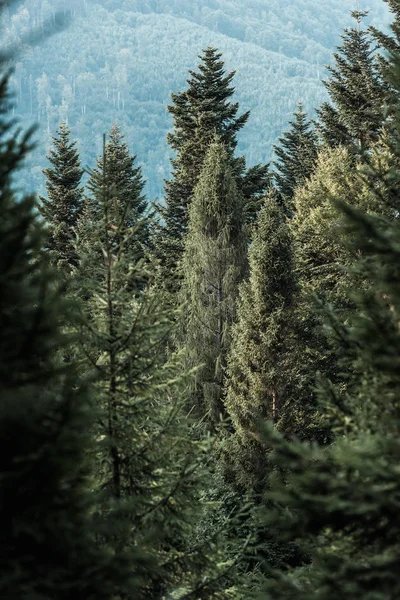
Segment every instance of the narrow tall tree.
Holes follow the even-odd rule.
[[[203,416],[206,412],[213,423],[223,411],[222,393],[225,376],[226,359],[231,337],[231,326],[234,318],[238,284],[246,271],[246,235],[244,224],[243,204],[232,169],[229,154],[222,141],[215,140],[208,151],[189,212],[189,230],[185,246],[183,261],[183,293],[187,301],[187,313],[185,317],[185,342],[189,363],[192,367],[202,365],[197,375],[196,387],[193,396],[197,413]]]
[[[262,419],[268,419],[278,424],[294,393],[299,374],[295,371],[293,358],[296,352],[293,333],[293,295],[295,290],[291,236],[285,218],[273,193],[267,198],[258,218],[249,252],[250,278],[241,285],[237,313],[237,320],[232,330],[232,345],[228,356],[227,387],[225,405],[234,427],[234,433],[229,445],[229,458],[232,467],[236,472],[235,478],[253,486],[266,480],[266,453],[259,435],[259,427]]]
[[[278,191],[282,201],[286,205],[288,210],[290,210],[290,202],[293,197],[296,187],[303,185],[314,169],[317,158],[317,137],[315,133],[311,128],[311,122],[308,120],[300,102],[294,116],[294,120],[290,122],[290,130],[283,134],[279,141],[278,145],[274,146],[274,150],[279,160],[274,163],[276,168],[275,180]]]
[[[49,228],[49,236],[46,246],[51,253],[54,261],[61,266],[66,265],[70,267],[76,265],[76,257],[74,249],[74,235],[73,231],[78,221],[82,207],[83,193],[81,182],[83,171],[80,165],[79,154],[75,142],[71,141],[71,131],[63,120],[53,139],[53,147],[47,157],[52,166],[43,170],[46,177],[47,198],[41,198],[40,212],[44,217]]]
[[[188,213],[194,189],[199,178],[207,151],[216,134],[224,144],[247,212],[246,218],[254,216],[256,199],[266,188],[269,182],[268,167],[258,165],[246,171],[244,157],[233,158],[237,142],[236,136],[246,123],[249,117],[249,112],[239,115],[239,104],[229,101],[235,92],[231,84],[235,73],[225,74],[224,65],[219,52],[214,47],[208,47],[200,56],[201,60],[198,71],[191,71],[187,89],[177,94],[172,94],[173,103],[168,109],[173,117],[174,131],[168,135],[168,142],[177,155],[172,161],[173,171],[172,179],[166,182],[165,205],[160,210],[164,225],[157,238],[161,259],[166,268],[166,274],[172,274],[182,254],[184,240],[188,227]]]
[[[112,554],[109,548],[98,549],[95,538],[100,532],[94,516],[97,507],[95,495],[91,492],[92,476],[86,457],[91,444],[89,436],[92,407],[72,365],[58,364],[57,351],[67,343],[60,330],[68,307],[54,272],[43,255],[42,248],[45,238],[43,228],[37,217],[37,204],[32,196],[19,197],[13,190],[13,184],[30,148],[29,134],[18,141],[18,134],[6,118],[10,105],[7,76],[0,78],[0,203],[2,215],[0,226],[0,326],[0,435],[1,442],[0,475],[0,597],[20,600],[24,598],[105,600],[118,594],[120,586],[130,590],[132,556],[129,561],[123,553],[118,556]]]
[[[134,565],[141,582],[134,599],[159,598],[182,589],[196,597],[196,590],[200,587],[205,598],[209,596],[223,584],[224,578],[219,563],[219,550],[208,551],[203,546],[193,547],[196,530],[195,514],[203,509],[198,497],[198,484],[203,475],[207,457],[204,443],[190,439],[190,423],[181,410],[189,377],[178,354],[165,359],[165,345],[173,330],[176,313],[166,306],[161,292],[152,285],[152,266],[142,260],[135,241],[140,226],[134,205],[135,196],[117,192],[124,189],[124,170],[121,183],[109,166],[110,146],[105,146],[103,157],[91,179],[91,209],[83,217],[78,227],[78,250],[81,263],[76,277],[84,299],[82,325],[80,336],[81,368],[88,374],[93,367],[97,375],[95,387],[99,417],[95,431],[100,444],[95,457],[97,468],[97,484],[107,499],[125,502],[125,521],[116,520],[117,534],[105,538],[117,554],[125,548],[134,550],[142,556],[142,563]],[[105,523],[110,518],[107,502],[99,511]]]

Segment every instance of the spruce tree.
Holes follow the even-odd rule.
[[[97,217],[101,220],[103,211],[102,200],[97,197],[98,193],[102,194],[103,179],[106,175],[107,183],[107,188],[112,196],[112,204],[114,204],[114,227],[125,227],[135,229],[131,237],[132,251],[139,258],[144,258],[149,242],[149,223],[146,217],[148,204],[143,192],[145,184],[140,166],[136,166],[137,156],[131,154],[119,127],[115,124],[111,127],[105,147],[105,156],[106,174],[104,174],[103,156],[98,158],[96,167],[90,174],[87,187],[92,196],[87,197],[84,204],[85,218],[88,217],[90,221],[95,222]],[[81,224],[85,222],[83,218]]]
[[[352,14],[357,23],[356,27],[346,29],[342,37],[343,43],[333,55],[335,60],[335,66],[328,66],[330,77],[325,83],[331,102],[324,103],[318,111],[319,121],[319,132],[325,144],[332,147],[344,145],[356,153],[362,153],[369,148],[371,143],[376,140],[382,128],[383,116],[383,106],[386,96],[386,86],[382,81],[374,51],[368,32],[361,29],[360,24],[367,13],[353,10]]]
[[[274,178],[282,202],[290,209],[290,202],[293,197],[296,187],[303,185],[313,172],[317,158],[317,137],[315,133],[311,128],[311,122],[307,120],[301,103],[299,103],[297,110],[294,114],[294,120],[290,122],[290,130],[282,135],[279,141],[279,145],[273,147],[279,162],[275,162],[276,172]]]
[[[372,26],[369,28],[380,47],[387,52],[392,53],[400,52],[400,4],[399,0],[383,0],[387,5],[394,18],[391,24],[392,35],[379,31],[376,27]],[[387,74],[387,67],[389,67],[390,63],[387,56],[381,56],[379,57],[382,67],[383,65],[385,74]]]
[[[166,342],[172,334],[177,313],[166,306],[162,294],[152,283],[153,266],[143,260],[135,242],[140,225],[135,211],[130,219],[133,198],[128,194],[115,195],[120,186],[118,178],[109,177],[109,146],[105,146],[102,165],[99,160],[95,175],[91,179],[93,213],[87,212],[79,225],[77,247],[81,261],[76,278],[83,300],[80,339],[81,368],[87,375],[94,369],[97,408],[100,414],[94,432],[100,444],[95,457],[98,472],[97,485],[103,492],[106,504],[99,509],[101,520],[110,520],[109,501],[123,501],[125,508],[125,521],[116,520],[117,534],[105,536],[102,542],[113,546],[116,554],[125,549],[133,549],[141,555],[142,561],[134,565],[135,573],[141,581],[134,599],[161,598],[173,593],[178,597],[221,598],[225,579],[219,547],[212,535],[198,544],[195,540],[198,514],[203,510],[197,494],[207,461],[207,444],[192,435],[191,425],[182,410],[188,379],[180,354],[166,358]]]
[[[211,145],[206,157],[189,212],[189,230],[185,245],[183,260],[183,277],[182,292],[187,302],[185,318],[185,345],[190,367],[200,367],[197,373],[195,389],[192,398],[197,414],[203,416],[207,414],[211,422],[215,423],[223,411],[222,394],[225,377],[226,359],[231,337],[231,328],[234,318],[238,284],[243,277],[246,269],[246,232],[244,226],[243,204],[232,169],[229,154],[222,141],[216,139]]]
[[[373,216],[344,205],[348,221],[349,237],[357,261],[353,265],[353,290],[350,295],[357,308],[350,321],[344,323],[339,316],[328,312],[332,335],[342,351],[341,368],[342,380],[338,386],[323,385],[318,394],[337,436],[333,445],[324,449],[303,445],[297,442],[287,443],[276,434],[269,433],[268,439],[275,447],[274,463],[279,470],[291,473],[284,484],[283,478],[275,478],[272,497],[286,508],[284,516],[278,512],[268,514],[266,521],[279,527],[285,540],[297,540],[309,556],[309,564],[288,573],[275,573],[268,583],[265,597],[277,600],[293,598],[331,600],[337,598],[394,599],[400,594],[398,529],[399,525],[397,505],[399,490],[398,463],[400,455],[399,434],[399,337],[400,285],[398,238],[400,234],[398,222],[381,216]],[[371,190],[375,190],[375,182],[371,179]]]
[[[260,420],[267,419],[273,421],[278,427],[282,414],[293,395],[298,375],[294,366],[294,356],[296,349],[293,337],[293,312],[295,284],[292,262],[293,258],[291,236],[285,218],[274,194],[267,197],[257,220],[249,252],[250,279],[243,283],[240,288],[236,322],[232,330],[232,343],[228,357],[226,396],[224,400],[227,412],[233,422],[234,432],[229,443],[228,453],[230,466],[235,472],[235,478],[250,487],[259,486],[266,477],[266,452],[259,435]]]
[[[158,252],[165,268],[165,277],[173,276],[177,264],[182,255],[184,240],[188,227],[189,208],[195,187],[201,172],[205,157],[213,138],[216,134],[225,145],[239,189],[243,197],[242,202],[246,208],[247,218],[252,218],[257,210],[258,199],[269,183],[268,167],[259,165],[246,170],[244,157],[234,158],[237,141],[236,136],[246,123],[249,117],[249,112],[239,115],[239,104],[231,101],[235,88],[231,85],[235,72],[226,74],[220,52],[209,46],[199,57],[201,61],[197,71],[191,71],[187,89],[177,94],[172,94],[173,103],[168,109],[173,118],[174,131],[168,135],[168,141],[175,154],[172,163],[173,170],[172,179],[166,182],[165,191],[165,206],[159,208],[164,224],[157,237]]]
[[[37,205],[33,196],[22,196],[13,190],[14,182],[31,146],[29,134],[21,139],[6,116],[11,107],[8,92],[8,77],[3,75],[0,82],[0,203],[2,214],[0,229],[0,325],[0,421],[1,443],[0,474],[1,481],[0,500],[1,529],[0,534],[0,596],[5,599],[39,598],[43,600],[66,600],[72,597],[82,600],[108,600],[117,594],[121,586],[134,592],[130,585],[132,557],[121,554],[117,557],[106,548],[100,550],[95,543],[100,531],[94,515],[97,505],[92,490],[92,473],[86,457],[91,444],[89,436],[92,407],[72,365],[58,364],[57,351],[68,343],[61,333],[61,326],[69,309],[55,274],[50,268],[42,252],[45,235],[37,216]]]
[[[52,166],[43,170],[46,177],[46,187],[48,198],[41,198],[40,212],[45,219],[49,229],[49,235],[46,247],[52,254],[53,260],[61,267],[66,266],[70,268],[76,264],[76,257],[74,249],[74,235],[73,231],[78,221],[82,207],[83,195],[83,189],[81,185],[83,170],[80,165],[79,154],[75,142],[71,141],[71,132],[65,121],[61,123],[53,139],[53,147],[47,157]]]

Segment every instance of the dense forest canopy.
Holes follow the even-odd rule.
[[[239,137],[239,148],[250,164],[270,161],[273,145],[286,126],[298,102],[310,113],[327,97],[321,81],[325,74],[324,65],[330,62],[332,49],[339,43],[341,30],[352,23],[349,12],[355,4],[344,0],[317,3],[301,0],[294,2],[245,0],[188,2],[184,0],[133,1],[89,0],[71,2],[42,0],[23,0],[3,16],[3,26],[12,41],[18,39],[31,27],[42,27],[43,21],[53,16],[57,8],[71,12],[74,18],[67,30],[26,51],[17,62],[12,84],[17,94],[16,112],[24,124],[38,122],[40,147],[34,155],[25,181],[29,188],[43,191],[42,169],[46,166],[42,150],[51,144],[50,135],[61,119],[67,119],[79,141],[84,165],[89,165],[101,148],[102,135],[115,120],[125,129],[128,142],[138,155],[148,183],[147,190],[151,198],[162,196],[162,180],[170,175],[169,154],[165,141],[167,131],[171,128],[171,120],[165,108],[170,101],[170,93],[183,89],[188,69],[195,66],[202,48],[212,45],[222,50],[228,70],[237,70],[235,81],[237,96],[244,110],[251,110],[251,118]],[[388,11],[381,1],[368,2],[371,22],[381,29],[388,25]]]
[[[307,3],[208,1],[202,6],[182,2],[9,0],[0,4],[0,273],[0,598],[21,600],[398,600],[400,596],[400,103],[400,0],[374,0],[370,15],[361,2],[332,1],[329,7]],[[329,63],[321,82],[324,56]],[[37,120],[39,133],[27,125]]]

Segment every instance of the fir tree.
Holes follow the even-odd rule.
[[[400,591],[400,580],[397,569],[399,552],[397,502],[399,482],[397,471],[400,453],[399,438],[399,321],[400,301],[398,240],[400,233],[397,221],[370,215],[345,206],[353,248],[359,258],[354,267],[354,283],[358,290],[350,295],[358,308],[350,322],[344,323],[334,314],[330,315],[331,331],[343,353],[341,363],[342,383],[338,386],[326,385],[320,389],[320,399],[337,434],[337,442],[324,449],[284,441],[275,435],[269,437],[275,446],[275,465],[291,473],[288,485],[276,479],[272,498],[287,507],[284,518],[279,513],[269,514],[267,522],[273,521],[284,533],[285,539],[297,539],[309,554],[311,565],[288,573],[277,574],[269,582],[266,597],[277,600],[290,598],[332,600],[336,598],[396,599]],[[376,185],[371,180],[371,191]]]
[[[166,277],[172,276],[183,250],[184,238],[187,232],[189,208],[195,187],[199,177],[207,151],[216,134],[225,145],[239,189],[242,195],[248,218],[254,216],[258,204],[257,199],[266,188],[269,182],[268,167],[258,165],[246,171],[244,157],[233,158],[237,143],[236,136],[246,123],[249,117],[249,112],[238,115],[239,105],[230,101],[235,89],[231,85],[235,72],[225,75],[224,64],[216,48],[208,47],[200,57],[201,61],[198,71],[191,71],[187,89],[177,94],[172,94],[173,104],[167,108],[173,117],[174,131],[168,135],[168,142],[177,155],[172,161],[173,171],[172,179],[166,182],[165,205],[160,210],[164,225],[157,237],[158,251],[165,267]]]
[[[149,243],[149,223],[146,217],[147,209],[147,201],[143,194],[144,182],[140,165],[136,167],[137,157],[131,156],[123,135],[117,125],[112,126],[105,147],[105,157],[107,188],[112,196],[113,214],[113,227],[126,227],[134,230],[131,236],[132,252],[136,254],[137,258],[143,258]],[[96,223],[97,215],[100,221],[103,213],[102,199],[98,197],[99,191],[102,195],[104,172],[103,156],[97,159],[97,167],[91,172],[87,187],[92,196],[86,198],[84,205],[85,216],[81,223],[87,218]]]
[[[388,34],[380,31],[376,28],[372,26],[369,28],[381,48],[390,53],[395,53],[400,51],[400,4],[399,0],[383,0],[387,5],[394,18],[391,27],[393,35]],[[386,56],[379,56],[381,64],[384,68],[384,71],[387,75],[387,68],[391,64]]]
[[[354,10],[352,14],[357,22],[357,27],[346,29],[342,37],[343,42],[334,55],[336,65],[327,67],[331,77],[325,82],[332,103],[324,103],[318,112],[319,118],[319,131],[324,142],[329,146],[334,147],[341,144],[346,146],[354,151],[363,153],[378,136],[381,130],[383,118],[382,108],[386,98],[386,86],[382,81],[371,41],[367,32],[362,30],[360,26],[362,19],[367,13]]]
[[[213,423],[217,421],[222,410],[222,392],[225,376],[226,357],[230,342],[230,330],[234,317],[238,283],[243,277],[246,267],[246,239],[243,214],[243,205],[231,167],[228,153],[221,141],[215,140],[210,147],[195,191],[189,217],[189,231],[186,242],[183,260],[183,293],[188,302],[185,317],[185,343],[189,364],[194,367],[202,365],[197,374],[196,389],[193,395],[197,413],[203,416],[206,412]]]
[[[98,471],[97,484],[107,500],[123,501],[125,506],[125,521],[116,521],[117,533],[102,540],[113,546],[117,554],[125,548],[139,552],[143,561],[134,565],[140,584],[134,599],[161,598],[172,591],[179,597],[220,598],[225,577],[218,545],[212,537],[195,544],[196,520],[203,507],[198,499],[199,485],[207,463],[206,442],[190,440],[191,426],[181,410],[188,378],[179,355],[166,356],[166,341],[171,335],[176,313],[166,306],[162,295],[152,284],[151,271],[153,267],[142,260],[135,243],[138,226],[136,212],[133,219],[128,218],[135,198],[127,194],[115,196],[120,186],[118,179],[109,178],[109,147],[105,146],[102,167],[99,163],[91,184],[96,223],[89,223],[87,214],[78,228],[78,247],[81,264],[76,277],[84,298],[80,348],[82,368],[87,373],[93,367],[97,374],[95,386],[99,415],[95,433],[100,444],[95,457]],[[99,513],[106,523],[110,518],[107,501]]]
[[[399,456],[399,344],[400,281],[398,240],[400,233],[398,220],[387,214],[385,187],[388,181],[391,185],[400,178],[399,163],[394,161],[384,170],[385,161],[374,160],[361,173],[360,190],[367,184],[376,214],[370,214],[342,202],[343,224],[347,230],[345,252],[353,258],[348,294],[354,309],[344,322],[341,314],[326,308],[327,325],[339,351],[340,380],[337,385],[327,382],[320,386],[319,398],[337,438],[330,447],[320,448],[294,442],[288,443],[271,431],[267,438],[275,447],[274,462],[281,473],[291,473],[289,477],[276,477],[273,486],[273,498],[286,507],[284,516],[278,511],[269,514],[266,520],[281,529],[281,536],[288,540],[297,539],[308,553],[309,562],[301,568],[285,573],[275,572],[268,583],[266,597],[276,600],[293,598],[331,600],[335,598],[394,599],[400,594],[400,580],[397,567],[399,554],[397,502],[399,482],[397,471]],[[398,108],[395,104],[389,119],[391,133],[390,146],[393,156],[400,157],[400,122]],[[400,60],[396,64],[394,80],[399,82]]]
[[[295,287],[292,263],[292,247],[289,229],[275,196],[271,194],[267,198],[258,218],[249,252],[250,278],[240,286],[237,320],[232,330],[232,343],[228,358],[227,379],[227,389],[225,401],[226,410],[233,422],[234,434],[229,444],[229,464],[236,472],[235,478],[254,487],[266,478],[266,451],[259,437],[259,424],[262,419],[268,419],[278,424],[288,401],[293,395],[297,375],[292,359],[296,350],[293,338],[293,296]]]
[[[283,203],[289,204],[294,194],[295,188],[304,184],[306,180],[313,172],[317,158],[317,136],[311,128],[311,124],[307,119],[300,102],[297,110],[294,114],[294,119],[290,124],[291,128],[279,140],[279,145],[273,147],[279,160],[274,164],[277,171],[275,175],[275,182]]]
[[[48,198],[41,198],[40,211],[49,226],[49,236],[46,246],[51,252],[56,263],[61,266],[68,265],[70,268],[76,264],[76,258],[74,248],[74,235],[73,231],[79,218],[82,207],[83,191],[81,184],[83,170],[80,166],[79,154],[76,147],[76,142],[71,141],[71,131],[63,121],[53,138],[53,147],[47,157],[52,166],[43,170],[46,177],[46,186]]]
[[[7,77],[3,75],[0,82],[0,202],[2,213],[0,228],[0,326],[0,421],[1,443],[0,474],[1,479],[0,504],[1,525],[0,540],[0,597],[17,599],[40,598],[44,600],[66,600],[72,597],[82,600],[109,599],[117,594],[121,586],[130,589],[131,564],[122,553],[117,557],[106,548],[102,551],[96,547],[96,536],[100,531],[93,515],[96,509],[95,497],[91,491],[92,481],[86,454],[91,445],[88,435],[91,424],[91,406],[72,366],[59,365],[56,357],[59,349],[68,342],[59,331],[68,307],[54,273],[48,266],[42,252],[45,235],[37,216],[37,204],[32,196],[19,197],[13,190],[13,184],[30,148],[29,134],[21,139],[5,116],[10,108]]]

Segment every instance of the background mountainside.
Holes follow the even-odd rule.
[[[239,152],[245,154],[249,164],[268,161],[271,157],[272,145],[285,128],[299,99],[310,113],[327,97],[321,81],[324,75],[324,64],[330,61],[332,51],[339,42],[342,29],[352,23],[349,13],[357,4],[350,0],[331,0],[318,4],[309,0],[204,0],[194,3],[183,0],[94,0],[71,1],[27,0],[5,15],[3,25],[11,41],[18,40],[32,25],[41,28],[46,19],[52,18],[58,8],[72,13],[73,21],[69,28],[34,48],[28,47],[16,66],[13,81],[16,92],[16,113],[25,123],[39,121],[39,145],[33,159],[28,187],[43,191],[42,168],[46,166],[45,153],[59,120],[66,118],[79,142],[84,165],[92,166],[95,155],[101,151],[103,134],[115,120],[123,127],[130,147],[138,156],[148,182],[147,192],[151,198],[162,195],[162,179],[169,176],[169,152],[165,139],[172,122],[165,106],[170,102],[170,93],[184,89],[188,69],[196,67],[199,52],[210,44],[222,50],[227,69],[238,71],[234,81],[242,112],[251,109],[250,120],[239,137]],[[360,9],[371,8],[370,21],[384,29],[390,20],[382,0],[371,0],[368,5],[361,0]]]

